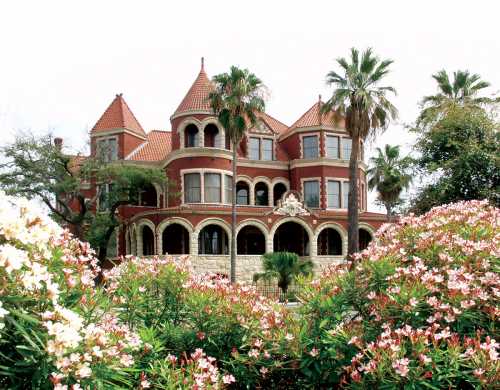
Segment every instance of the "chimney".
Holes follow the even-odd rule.
[[[57,149],[61,150],[62,148],[63,143],[63,139],[59,137],[55,137],[57,138],[54,138],[54,144]]]

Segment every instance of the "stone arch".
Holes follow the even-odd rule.
[[[153,235],[153,254],[157,253],[156,247],[156,243],[154,238],[156,230],[154,223],[148,219],[144,218],[136,222],[136,236],[137,248],[136,248],[138,256],[144,256],[143,230],[146,225],[151,231]]]
[[[303,227],[308,236],[308,240],[310,248],[309,249],[309,256],[313,257],[317,255],[316,244],[314,240],[314,235],[313,231],[310,227],[304,220],[297,217],[285,217],[276,222],[272,227],[269,234],[268,249],[274,250],[274,239],[277,231],[279,227],[288,222],[294,222]]]
[[[244,182],[248,185],[248,189],[249,195],[248,205],[254,205],[254,184],[253,180],[249,176],[243,175],[238,175],[236,181],[236,183],[240,182]]]
[[[202,122],[201,122],[194,118],[188,118],[182,122],[181,123],[177,128],[177,131],[179,135],[180,139],[180,149],[186,148],[185,147],[185,143],[186,141],[185,136],[185,132],[186,128],[190,125],[195,125],[198,130],[198,145],[195,146],[203,146],[202,141],[203,143],[203,137],[201,137]]]
[[[195,229],[192,235],[191,249],[191,253],[195,254],[199,254],[199,235],[203,228],[209,225],[215,225],[219,226],[226,232],[228,239],[228,246],[230,249],[231,241],[231,230],[230,226],[227,222],[220,218],[206,218],[197,224]]]
[[[272,191],[273,203],[271,203],[275,206],[277,205],[277,201],[281,199],[289,190],[289,181],[283,178],[276,178],[272,180],[272,188],[271,193]]]
[[[192,238],[194,230],[193,225],[186,219],[178,217],[169,218],[164,220],[158,225],[156,230],[157,238],[157,247],[159,252],[160,250],[163,255],[163,234],[165,229],[170,225],[177,224],[183,227],[187,230],[189,237],[189,242],[188,253],[192,253],[191,249],[192,245]]]
[[[370,242],[374,239],[375,235],[375,230],[368,224],[364,223],[360,223],[359,226],[359,249],[360,251],[366,249],[366,248]]]
[[[205,141],[205,131],[207,127],[207,126],[212,125],[216,127],[218,131],[218,138],[217,142],[213,147],[217,148],[226,149],[225,133],[225,129],[220,125],[219,121],[215,118],[208,117],[201,121],[200,125],[203,130],[203,146],[206,146]]]
[[[332,229],[336,231],[339,235],[341,240],[341,253],[340,255],[345,256],[347,252],[347,232],[340,224],[333,222],[327,222],[318,226],[315,231],[314,239],[316,243],[317,247],[317,252],[319,256],[319,254],[321,249],[318,245],[318,241],[321,233],[326,229]]]
[[[128,226],[125,231],[125,236],[124,234],[125,240],[125,255],[127,255],[131,254],[131,246],[130,230]]]
[[[237,254],[246,255],[244,254],[257,255],[263,254],[267,252],[267,243],[269,238],[267,226],[261,221],[256,219],[248,219],[239,224],[236,229],[237,250]],[[252,239],[250,243],[241,241],[240,232],[248,230],[247,228],[255,228],[261,233],[262,237],[253,237],[256,239]],[[254,253],[244,253],[243,246],[248,252],[249,246],[253,246],[252,247],[249,252],[256,252]]]
[[[133,255],[137,255],[137,231],[136,226],[137,225],[133,224],[129,226],[130,248],[130,254]]]

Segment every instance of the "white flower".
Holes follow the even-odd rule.
[[[4,266],[6,270],[9,274],[14,270],[18,270],[22,268],[22,266],[29,263],[28,255],[26,251],[21,250],[9,244],[5,244],[0,246],[0,266]]]
[[[3,308],[3,304],[1,300],[0,302],[0,318],[2,318],[9,313],[9,311]]]

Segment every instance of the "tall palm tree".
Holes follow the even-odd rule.
[[[381,60],[373,54],[372,49],[368,48],[361,55],[357,49],[351,48],[350,59],[342,58],[336,60],[341,69],[340,73],[331,70],[327,75],[327,84],[333,86],[333,93],[331,97],[322,108],[323,112],[334,111],[338,117],[344,117],[346,131],[350,134],[352,141],[352,149],[349,164],[350,184],[348,202],[348,256],[353,254],[359,250],[359,221],[358,202],[359,192],[358,183],[359,173],[358,169],[360,152],[360,141],[369,137],[373,137],[388,126],[389,120],[397,118],[397,110],[387,97],[388,93],[397,94],[392,86],[380,86],[380,83],[389,72],[389,66],[394,62],[390,60]]]
[[[298,275],[308,275],[312,273],[313,263],[309,260],[301,260],[297,254],[289,252],[273,252],[262,255],[264,272],[260,273],[254,274],[253,279],[255,282],[261,279],[268,280],[277,279],[278,283],[278,286],[282,291],[285,297],[289,287]]]
[[[378,199],[386,207],[388,221],[390,221],[393,214],[394,207],[399,203],[402,191],[409,188],[412,178],[408,171],[411,161],[410,157],[400,157],[400,147],[386,144],[384,150],[377,148],[377,156],[370,158],[370,168],[367,173],[369,178],[368,185],[370,189],[376,189],[378,193]]]
[[[430,122],[439,117],[440,114],[445,113],[452,107],[458,105],[465,106],[478,107],[499,102],[498,98],[481,96],[477,95],[490,85],[490,83],[481,79],[480,75],[476,74],[472,74],[467,70],[458,70],[453,73],[453,82],[444,68],[431,76],[437,81],[438,90],[437,94],[424,97],[421,103],[423,110],[419,117],[419,122],[425,124]]]
[[[257,113],[265,111],[264,90],[264,86],[261,80],[247,69],[241,69],[233,65],[229,72],[220,74],[213,77],[214,89],[209,96],[210,104],[213,111],[224,128],[227,136],[229,136],[232,146],[232,198],[231,202],[232,208],[231,231],[230,272],[230,279],[233,284],[236,278],[235,270],[236,256],[236,236],[235,232],[236,224],[236,187],[237,165],[237,149],[248,128],[256,123],[257,119]]]

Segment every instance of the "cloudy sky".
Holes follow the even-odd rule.
[[[116,94],[121,92],[145,129],[170,129],[169,119],[199,71],[200,57],[205,56],[208,76],[225,71],[233,64],[248,68],[264,80],[271,93],[267,110],[273,116],[290,125],[317,100],[318,94],[327,96],[330,92],[325,83],[325,74],[336,66],[335,58],[347,55],[350,47],[373,47],[377,54],[396,61],[386,82],[399,90],[394,100],[401,116],[371,148],[387,143],[404,145],[407,151],[413,141],[403,125],[413,121],[418,111],[417,104],[421,97],[436,90],[431,74],[442,68],[449,70],[468,69],[479,74],[494,85],[490,92],[500,90],[500,43],[498,25],[500,6],[496,1],[383,1],[244,1],[231,0],[209,1],[24,1],[2,1],[0,8],[1,59],[0,64],[0,145],[10,141],[17,130],[40,132],[51,130],[77,151],[85,147],[88,132]]]

